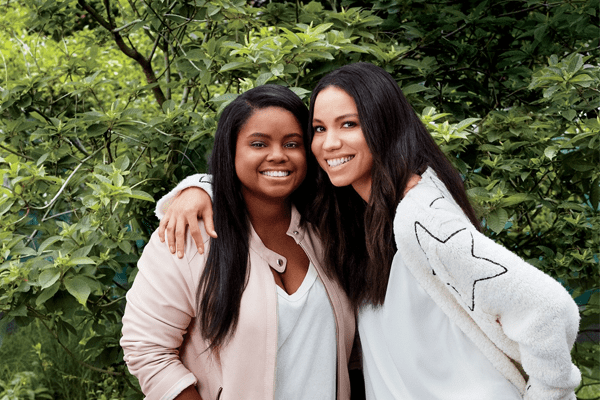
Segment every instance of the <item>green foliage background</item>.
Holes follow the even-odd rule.
[[[138,398],[137,383],[126,371],[118,344],[125,294],[136,273],[136,262],[145,241],[157,225],[153,202],[187,174],[205,170],[219,111],[240,92],[268,82],[287,85],[308,101],[309,92],[322,75],[349,62],[366,61],[382,66],[393,75],[434,136],[465,177],[470,196],[480,208],[488,234],[564,284],[581,303],[582,332],[597,330],[600,296],[598,289],[600,242],[600,131],[599,0],[428,1],[414,0],[279,2],[232,0],[0,0],[0,308],[0,333],[12,319],[23,327],[35,320],[74,361],[111,379],[123,397]],[[595,341],[577,343],[573,355],[585,378],[578,398],[600,398],[599,345]]]

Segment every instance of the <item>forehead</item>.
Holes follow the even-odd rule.
[[[347,92],[340,88],[335,86],[329,86],[319,92],[316,97],[314,103],[314,116],[317,117],[317,115],[325,117],[329,116],[330,117],[336,114],[349,112],[356,113],[357,109],[355,101]]]
[[[303,134],[302,128],[296,117],[292,112],[280,107],[266,107],[268,108],[257,109],[252,113],[239,132],[239,136],[244,136],[251,135],[255,133],[261,133],[270,135],[295,133],[301,135]]]

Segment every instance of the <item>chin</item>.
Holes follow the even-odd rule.
[[[343,187],[351,185],[352,182],[348,182],[348,180],[347,179],[333,178],[329,176],[329,179],[333,186],[338,187]]]

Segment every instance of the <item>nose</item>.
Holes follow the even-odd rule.
[[[325,135],[322,146],[323,150],[327,151],[331,151],[339,149],[341,146],[341,142],[336,132],[332,130],[328,130],[325,134]]]
[[[278,162],[276,163],[284,162],[288,160],[288,157],[283,148],[279,146],[272,146],[270,151],[267,157],[267,161],[272,162]]]

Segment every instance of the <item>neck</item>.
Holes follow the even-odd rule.
[[[263,233],[281,231],[286,232],[289,226],[291,217],[291,203],[288,199],[277,201],[267,201],[256,199],[250,199],[246,198],[246,206],[251,224],[258,235],[262,238]]]
[[[353,188],[366,203],[370,202],[369,201],[371,190],[371,182],[369,181],[368,183],[354,184],[352,186]]]

